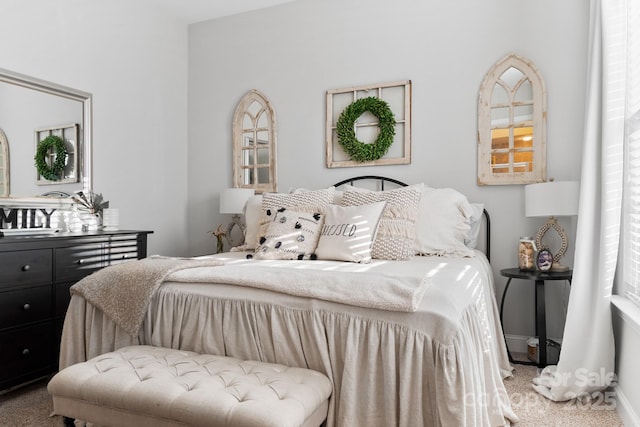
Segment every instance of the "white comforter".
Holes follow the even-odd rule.
[[[246,262],[244,252],[219,255],[227,263],[247,267],[258,263],[276,273],[296,275],[307,269],[333,270],[339,278],[358,272],[383,275],[395,270],[412,277],[424,276],[426,284],[414,312],[382,310],[323,299],[321,295],[310,298],[242,284],[184,283],[192,277],[185,272],[173,273],[154,296],[138,337],[130,337],[100,312],[76,294],[72,298],[64,327],[61,352],[61,368],[123,346],[137,343],[163,346],[311,368],[327,374],[334,384],[327,426],[484,426],[507,425],[516,419],[501,379],[511,374],[497,314],[491,271],[485,257],[480,253],[474,258],[416,257],[410,261],[376,261],[368,265],[324,261]],[[223,274],[198,268],[196,281],[205,282]],[[369,293],[365,283],[359,283],[360,290],[350,296]],[[227,282],[235,282],[230,274]]]

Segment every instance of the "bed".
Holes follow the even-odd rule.
[[[333,243],[320,251],[325,234],[348,235],[347,228],[331,228],[327,225],[355,206],[372,209],[371,198],[388,198],[379,219],[382,223],[397,191],[414,191],[400,181],[376,177],[376,191],[350,189],[361,177],[341,182],[326,208],[322,233],[309,256],[281,257],[283,244],[276,249],[268,232],[294,209],[299,222],[315,214],[317,199],[310,210],[298,209],[301,200],[307,201],[313,191],[297,190],[292,205],[276,209],[288,196],[271,198],[261,196],[262,223],[250,224],[252,214],[247,210],[247,244],[232,252],[202,257],[190,268],[171,268],[149,291],[148,303],[139,310],[140,321],[132,329],[91,298],[89,294],[73,293],[64,323],[60,361],[61,368],[128,345],[147,344],[308,368],[325,373],[334,384],[326,426],[500,426],[516,422],[502,379],[512,374],[498,318],[491,270],[487,254],[467,242],[458,248],[464,256],[449,248],[421,248],[428,256],[357,258],[360,262],[328,259],[340,252]],[[469,209],[464,239],[468,238],[474,225],[481,224],[488,230],[488,216],[482,206],[474,206],[485,218],[473,220]],[[439,222],[453,219],[438,205],[439,217],[429,216],[430,226],[415,233],[433,233]],[[398,208],[396,221],[387,228],[407,238],[402,229],[407,220]],[[135,311],[119,303],[131,297],[118,298],[116,292],[108,298],[126,314]],[[374,240],[388,238],[381,223]],[[480,239],[486,252],[490,238],[486,230]],[[265,212],[270,210],[280,221],[265,219]],[[343,211],[335,206],[351,196]],[[386,190],[383,183],[397,185],[398,189]],[[112,267],[98,271],[106,278]],[[418,186],[422,201],[427,191]],[[256,231],[262,237],[254,248]],[[441,236],[435,238],[441,246],[446,243]],[[396,249],[408,249],[395,240]],[[408,206],[405,198],[394,201]],[[429,202],[438,200],[434,191]],[[458,214],[459,206],[451,207]]]

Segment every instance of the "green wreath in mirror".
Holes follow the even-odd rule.
[[[395,131],[395,120],[394,115],[387,103],[379,98],[375,97],[367,97],[355,101],[345,108],[340,115],[336,125],[338,140],[341,146],[351,159],[360,162],[372,161],[379,159],[386,154],[394,139]],[[378,118],[379,134],[375,141],[369,144],[360,141],[356,138],[355,125],[356,121],[366,110]]]
[[[63,139],[54,135],[50,135],[38,143],[36,154],[34,157],[36,169],[41,177],[51,181],[56,181],[60,179],[60,173],[64,170],[67,156],[67,150]],[[46,160],[52,148],[55,152],[55,159],[50,166]]]

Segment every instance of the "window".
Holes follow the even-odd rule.
[[[531,63],[516,55],[509,55],[495,64],[485,77],[479,93],[478,118],[478,181],[479,185],[525,184],[545,181],[546,174],[546,98],[543,81],[539,73]]]
[[[276,172],[276,120],[275,111],[267,98],[257,90],[252,90],[243,97],[236,109],[233,121],[233,161],[234,187],[241,188],[253,188],[257,193],[277,191]]]
[[[623,266],[624,294],[640,306],[640,4],[636,1],[628,1],[627,5],[626,40],[626,90],[625,141],[625,174],[623,210]]]

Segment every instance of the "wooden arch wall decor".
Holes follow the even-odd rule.
[[[233,121],[233,183],[236,188],[252,188],[258,193],[277,191],[277,161],[276,157],[277,123],[275,110],[267,97],[259,91],[254,89],[245,94],[239,103],[235,111]]]
[[[479,92],[478,105],[478,139],[477,143],[478,167],[478,185],[528,184],[546,181],[546,89],[541,75],[531,61],[515,54],[510,54],[496,63],[485,76]]]
[[[9,149],[8,140],[4,132],[0,128],[0,197],[10,197],[10,166]]]

